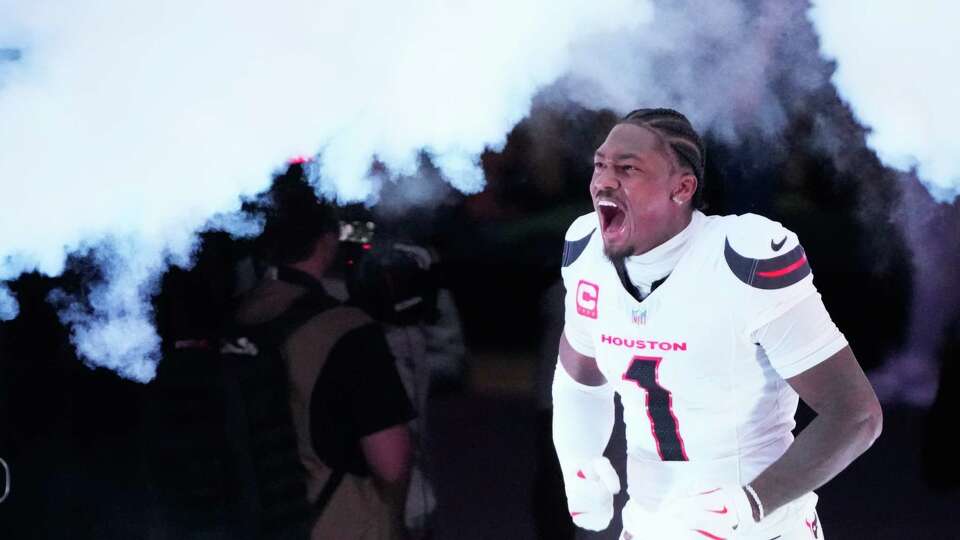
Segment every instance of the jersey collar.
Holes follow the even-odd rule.
[[[680,258],[685,251],[690,239],[701,226],[705,217],[702,212],[695,210],[692,215],[690,223],[681,231],[663,243],[645,253],[626,258],[624,264],[625,271],[631,283],[637,287],[644,297],[652,291],[653,284],[664,279],[676,266]]]

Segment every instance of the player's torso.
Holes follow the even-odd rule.
[[[722,268],[723,239],[706,223],[664,283],[640,302],[625,290],[611,263],[596,256],[578,284],[578,311],[583,303],[583,316],[595,315],[593,337],[598,367],[621,395],[627,429],[628,453],[634,458],[664,461],[707,461],[737,456],[744,446],[740,434],[756,417],[754,409],[763,405],[761,396],[776,383],[758,360],[756,346],[743,336],[737,314],[734,277]]]
[[[563,266],[568,337],[585,354],[593,354],[602,373],[621,395],[627,432],[628,493],[637,504],[653,509],[670,496],[694,493],[696,488],[748,482],[783,454],[791,443],[798,397],[757,344],[753,333],[814,290],[807,261],[796,237],[781,225],[759,216],[694,216],[698,228],[690,231],[683,252],[667,280],[641,302],[626,291],[610,261],[603,254],[603,240],[596,232],[596,214],[578,217],[567,232]]]
[[[700,285],[677,271],[641,303],[626,292],[615,273],[602,280],[606,290],[599,293],[598,314],[594,341],[598,365],[606,378],[614,384],[621,397],[629,430],[628,441],[630,454],[656,456],[669,461],[688,460],[701,446],[696,439],[715,439],[712,428],[725,407],[723,403],[730,390],[724,382],[728,378],[730,337],[726,322],[711,306],[714,302],[698,294]]]

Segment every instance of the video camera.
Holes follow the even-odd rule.
[[[426,248],[393,240],[375,233],[375,224],[370,221],[341,222],[341,240],[346,256],[345,279],[350,303],[359,307],[376,319],[384,323],[403,326],[430,322],[436,320],[438,284],[433,256]]]

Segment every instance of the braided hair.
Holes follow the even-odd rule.
[[[705,148],[702,140],[686,116],[672,109],[660,108],[646,108],[632,111],[622,118],[619,123],[628,123],[649,129],[655,132],[670,149],[681,167],[689,168],[697,179],[697,187],[691,200],[693,208],[703,208],[703,203],[705,155]]]

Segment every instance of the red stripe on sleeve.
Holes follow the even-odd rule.
[[[807,259],[804,253],[800,259],[784,268],[777,270],[765,272],[758,272],[757,275],[761,277],[770,278],[780,277],[781,276],[786,275],[796,270],[801,267],[806,263]]]

